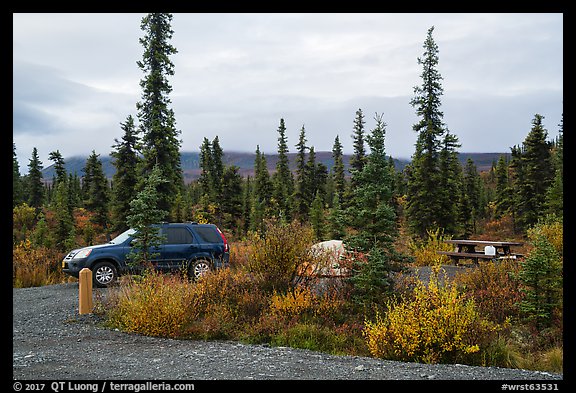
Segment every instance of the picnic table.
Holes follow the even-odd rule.
[[[455,245],[454,251],[437,251],[438,254],[449,256],[454,263],[457,264],[464,259],[470,259],[477,264],[481,260],[516,259],[524,256],[521,254],[511,252],[511,247],[522,246],[524,243],[516,242],[493,241],[485,240],[479,240],[457,239],[455,240],[446,240],[443,242]]]

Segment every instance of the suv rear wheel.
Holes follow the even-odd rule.
[[[205,260],[201,259],[203,260],[198,260],[194,261],[190,264],[189,271],[189,275],[192,280],[196,280],[198,279],[212,270],[211,264],[209,261]]]
[[[93,281],[95,286],[100,287],[106,287],[110,285],[116,281],[118,275],[116,267],[112,263],[108,262],[99,262],[94,266],[93,271]]]

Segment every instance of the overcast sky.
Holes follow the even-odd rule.
[[[198,151],[204,137],[212,140],[217,135],[224,150],[254,152],[258,144],[265,153],[276,153],[279,121],[285,119],[290,152],[294,152],[300,130],[304,125],[308,142],[317,151],[330,151],[338,134],[346,153],[352,152],[352,135],[355,112],[362,108],[367,133],[374,127],[374,114],[382,114],[386,127],[386,153],[397,158],[411,158],[417,134],[411,128],[418,119],[410,103],[415,86],[420,86],[422,69],[416,60],[423,55],[423,45],[428,29],[434,25],[433,37],[439,49],[438,71],[442,74],[444,123],[459,139],[462,152],[509,152],[512,146],[521,144],[529,133],[535,113],[541,114],[550,139],[557,137],[563,110],[563,13],[451,13],[441,14],[419,13],[175,13],[172,22],[175,74],[168,79],[174,90],[170,96],[184,151]],[[33,147],[37,148],[44,167],[50,166],[49,153],[58,149],[65,158],[95,152],[103,157],[110,154],[114,140],[122,137],[121,123],[130,115],[136,117],[136,103],[141,100],[140,80],[145,76],[135,63],[142,59],[143,48],[139,41],[144,34],[139,25],[144,14],[130,13],[17,13],[13,15],[13,135],[22,174],[26,173]]]

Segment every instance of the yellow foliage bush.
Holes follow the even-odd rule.
[[[480,352],[482,345],[489,343],[501,326],[484,319],[478,312],[472,299],[466,299],[459,294],[456,287],[451,285],[439,286],[436,278],[427,286],[421,282],[415,289],[414,296],[396,303],[388,302],[388,310],[384,316],[377,312],[375,321],[366,320],[363,333],[370,353],[376,357],[396,360],[433,363],[471,362],[475,354]]]
[[[285,294],[280,294],[276,292],[272,295],[270,303],[270,311],[273,315],[283,317],[289,319],[300,315],[312,309],[313,305],[314,296],[308,288],[302,287],[298,287],[291,291]]]
[[[450,259],[445,255],[438,254],[437,251],[453,251],[453,245],[443,242],[446,240],[450,240],[451,236],[444,235],[442,230],[439,228],[434,231],[432,230],[427,230],[428,237],[422,244],[418,244],[411,240],[408,245],[411,252],[414,257],[414,265],[419,266],[430,266],[444,264],[448,263]]]

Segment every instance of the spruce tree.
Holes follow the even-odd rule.
[[[161,168],[157,165],[152,168],[150,175],[145,179],[143,188],[130,203],[130,209],[127,219],[128,226],[136,231],[132,242],[133,250],[129,255],[130,265],[141,265],[151,261],[154,256],[151,248],[158,245],[163,241],[159,231],[159,227],[154,225],[160,223],[168,213],[159,208],[158,200],[160,197],[158,190],[160,185],[167,181],[161,177]]]
[[[467,195],[467,197],[470,202],[470,213],[472,233],[476,233],[476,225],[478,220],[482,215],[482,181],[478,173],[476,165],[471,158],[468,158],[466,164],[464,171],[463,188],[463,193]]]
[[[364,116],[361,109],[356,110],[356,116],[354,122],[353,132],[352,136],[353,140],[353,154],[350,161],[351,170],[357,173],[362,171],[365,163],[366,157],[366,152],[364,140],[365,136],[364,124],[365,126]]]
[[[24,191],[22,182],[22,178],[20,173],[18,159],[17,160],[16,146],[13,142],[13,208],[19,205],[24,202],[23,195],[24,195]]]
[[[176,195],[183,190],[183,178],[180,157],[180,131],[176,129],[174,112],[169,106],[171,102],[169,95],[172,89],[167,76],[174,76],[174,65],[170,59],[171,55],[176,54],[177,50],[169,42],[173,34],[171,27],[172,14],[166,13],[151,13],[142,18],[141,28],[145,33],[144,37],[139,40],[145,49],[142,60],[137,62],[138,66],[146,75],[140,82],[142,90],[142,100],[136,104],[141,134],[143,160],[142,165],[142,173],[146,179],[156,165],[160,169],[161,175],[166,181],[159,184],[158,195],[158,210],[164,212],[168,216],[171,209],[171,205]]]
[[[390,248],[397,234],[396,225],[396,215],[391,203],[392,193],[391,185],[392,181],[385,152],[384,140],[385,136],[385,124],[382,119],[382,115],[376,115],[376,125],[372,132],[367,138],[371,151],[361,172],[356,172],[357,184],[347,212],[349,226],[355,231],[348,237],[346,243],[352,248],[366,253],[374,247],[384,249]]]
[[[212,145],[208,138],[204,137],[203,142],[200,148],[200,166],[201,172],[199,180],[202,190],[202,194],[206,196],[210,201],[214,201],[216,198],[216,191],[213,186],[214,184],[212,177],[214,175],[212,171],[214,166],[212,160]]]
[[[42,163],[39,158],[37,148],[33,147],[32,155],[28,165],[28,175],[26,179],[28,194],[28,205],[37,209],[37,212],[42,207],[44,199],[44,190],[42,170],[43,168]]]
[[[242,179],[239,173],[239,166],[227,166],[222,177],[222,187],[224,191],[221,198],[220,203],[223,219],[223,225],[228,228],[235,228],[237,227],[242,215],[243,200],[242,185]]]
[[[371,152],[368,156],[362,171],[356,173],[357,184],[347,212],[348,222],[352,230],[344,241],[349,248],[360,253],[367,255],[365,263],[355,263],[352,269],[352,275],[350,279],[353,285],[352,299],[364,308],[364,312],[369,312],[371,306],[384,304],[388,295],[392,294],[393,278],[390,272],[403,270],[402,262],[406,258],[394,250],[394,241],[397,237],[396,214],[391,202],[392,194],[392,178],[385,152],[385,124],[382,119],[382,115],[375,114],[376,125],[367,139]]]
[[[272,185],[267,166],[267,161],[265,155],[261,152],[258,144],[256,151],[256,155],[254,167],[255,172],[255,176],[253,188],[253,196],[251,214],[251,230],[258,231],[262,231],[264,228],[264,219],[271,215],[272,205]]]
[[[71,208],[69,204],[69,197],[67,177],[65,179],[57,182],[55,186],[54,207],[54,215],[56,224],[55,233],[55,244],[58,250],[63,252],[74,247],[74,220]]]
[[[546,193],[546,205],[548,213],[559,216],[563,216],[563,118],[559,126],[559,135],[556,141],[553,151],[553,159],[555,174],[552,182]]]
[[[509,184],[508,163],[504,155],[501,155],[497,162],[495,170],[496,181],[495,200],[495,218],[499,219],[504,215],[508,213],[512,203],[512,191]]]
[[[345,193],[345,188],[346,184],[345,177],[345,168],[343,160],[343,147],[339,139],[339,136],[337,135],[334,142],[332,150],[332,155],[334,162],[332,169],[332,176],[334,184],[334,192],[339,195],[339,200]]]
[[[126,219],[130,209],[130,202],[135,198],[137,191],[138,178],[136,169],[139,161],[138,152],[138,139],[133,117],[129,115],[124,123],[121,123],[121,128],[124,133],[120,141],[115,138],[115,144],[111,147],[114,149],[110,154],[113,159],[113,164],[116,169],[112,179],[113,185],[111,199],[112,223],[112,231],[122,232],[128,229]]]
[[[447,205],[442,202],[447,200],[447,190],[439,190],[439,184],[449,185],[456,180],[450,179],[443,179],[442,176],[452,176],[447,171],[450,166],[448,161],[444,162],[446,171],[441,171],[440,160],[440,152],[443,146],[453,145],[457,140],[451,139],[443,139],[447,133],[443,120],[443,113],[440,109],[443,90],[441,83],[442,77],[437,69],[438,61],[438,47],[433,38],[434,26],[428,30],[426,39],[423,46],[424,50],[423,56],[418,58],[418,64],[422,66],[422,85],[414,88],[415,97],[410,101],[420,119],[413,127],[414,131],[418,133],[415,149],[410,166],[407,172],[407,220],[412,233],[425,238],[428,229],[441,225],[439,218],[439,212]],[[455,193],[460,190],[451,190]]]
[[[218,205],[218,202],[222,198],[223,190],[222,181],[225,169],[224,161],[224,152],[220,144],[218,135],[212,140],[211,147],[211,173],[210,177],[211,179],[213,192],[215,196],[215,201]]]
[[[345,237],[346,233],[346,219],[345,212],[340,202],[340,195],[336,192],[333,197],[332,206],[329,213],[328,219],[328,235],[330,239],[334,239],[341,240]]]
[[[278,129],[278,160],[276,166],[276,171],[273,176],[272,180],[273,184],[273,196],[279,207],[279,214],[288,221],[290,221],[292,216],[292,197],[294,190],[294,180],[289,165],[288,152],[289,152],[288,148],[285,123],[282,117]]]
[[[243,195],[242,216],[242,220],[241,233],[245,235],[250,229],[251,223],[252,201],[252,189],[251,178],[252,177],[248,176],[243,184]]]
[[[311,205],[310,212],[310,222],[313,230],[314,236],[318,241],[324,240],[323,239],[325,231],[324,206],[323,199],[319,192],[317,192],[313,201]]]
[[[535,225],[545,209],[546,197],[547,191],[552,183],[554,176],[554,169],[551,152],[551,142],[547,140],[547,131],[542,125],[543,115],[536,114],[532,122],[532,128],[525,140],[522,149],[519,153],[519,157],[523,172],[523,179],[519,179],[517,183],[518,201],[521,207],[521,214],[518,218],[521,228],[526,229],[533,225]]]
[[[552,326],[556,317],[561,317],[563,298],[563,266],[562,217],[547,216],[539,219],[538,223],[527,231],[528,237],[534,246],[524,260],[520,262],[522,268],[518,273],[518,277],[523,284],[522,291],[524,295],[519,304],[520,309],[537,330],[541,331]]]
[[[103,227],[105,231],[107,231],[108,225],[109,192],[108,181],[103,170],[102,163],[99,158],[99,155],[93,150],[86,162],[84,170],[85,176],[85,180],[83,184],[86,190],[86,196],[85,205],[87,209],[95,214],[93,220],[94,223]]]
[[[438,226],[444,229],[444,233],[451,234],[457,234],[459,225],[458,218],[458,212],[459,208],[458,203],[461,194],[462,178],[462,167],[459,161],[457,149],[460,145],[457,137],[446,130],[443,136],[439,156],[439,183],[437,186],[437,197],[440,208],[437,213],[436,220]]]
[[[306,156],[306,151],[308,148],[306,144],[305,128],[303,124],[300,132],[298,144],[296,146],[297,150],[296,163],[296,175],[294,195],[294,206],[295,212],[299,219],[302,220],[306,217],[309,205],[307,207],[304,193],[306,185],[304,184],[305,180]]]
[[[54,162],[54,167],[56,174],[56,176],[54,184],[57,184],[59,182],[66,182],[68,177],[67,172],[65,166],[65,161],[59,150],[49,152],[49,159]]]

